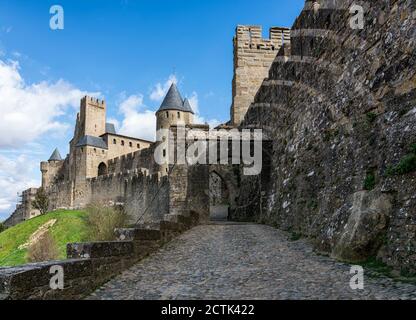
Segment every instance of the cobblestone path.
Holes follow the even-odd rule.
[[[410,284],[398,283],[386,278],[365,275],[365,288],[362,292],[350,290],[350,266],[313,253],[310,245],[302,240],[295,242],[289,241],[287,234],[268,226],[249,224],[218,223],[196,227],[174,240],[159,251],[108,283],[94,293],[89,299],[218,299],[222,300],[239,299],[416,299],[416,287]]]

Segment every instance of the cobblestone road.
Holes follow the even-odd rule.
[[[292,242],[288,240],[288,235],[271,227],[252,224],[220,224],[199,226],[182,235],[151,256],[116,278],[95,292],[89,299],[223,299],[227,300],[234,299],[416,299],[416,287],[409,284],[398,283],[386,278],[365,277],[365,289],[361,291],[352,291],[349,286],[351,266],[336,262],[329,258],[316,255],[305,241]]]

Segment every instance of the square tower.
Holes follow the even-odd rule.
[[[272,27],[269,31],[269,38],[265,40],[262,36],[262,27],[258,26],[245,26],[239,25],[236,30],[236,34],[234,38],[234,59],[233,98],[231,110],[231,123],[236,126],[241,124],[250,105],[254,100],[255,96],[263,81],[268,75],[271,66],[279,51],[283,44],[290,43],[290,29],[282,27]]]
[[[106,101],[87,96],[81,99],[80,116],[80,137],[87,136],[99,137],[106,133]]]

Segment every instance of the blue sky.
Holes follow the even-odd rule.
[[[211,123],[228,121],[231,101],[231,88],[233,61],[232,40],[236,25],[241,24],[263,25],[265,38],[270,26],[291,26],[304,4],[304,0],[208,0],[60,0],[54,1],[34,0],[1,0],[0,5],[0,109],[0,192],[0,221],[8,216],[15,206],[17,190],[40,184],[39,161],[47,159],[55,147],[59,147],[63,157],[67,152],[80,96],[90,92],[107,100],[109,119],[116,123],[119,130],[131,134],[149,138],[154,124],[153,112],[158,108],[162,95],[171,81],[177,81],[182,94],[192,99],[194,107],[198,109],[199,119]],[[65,30],[52,31],[49,27],[50,7],[57,4],[64,8]]]

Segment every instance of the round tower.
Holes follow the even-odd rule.
[[[160,164],[159,170],[162,175],[166,175],[169,174],[169,164],[172,164],[173,159],[170,153],[170,146],[168,138],[169,136],[166,131],[175,125],[188,125],[193,124],[194,113],[188,99],[182,99],[176,85],[172,84],[159,109],[156,114],[157,122],[157,132],[159,148],[159,153],[157,153],[157,158],[159,158]]]
[[[159,109],[156,114],[157,120],[157,130],[164,129],[169,129],[171,126],[179,124],[185,124],[183,125],[193,124],[194,113],[192,109],[188,99],[183,100],[175,84],[172,84],[168,92]]]

